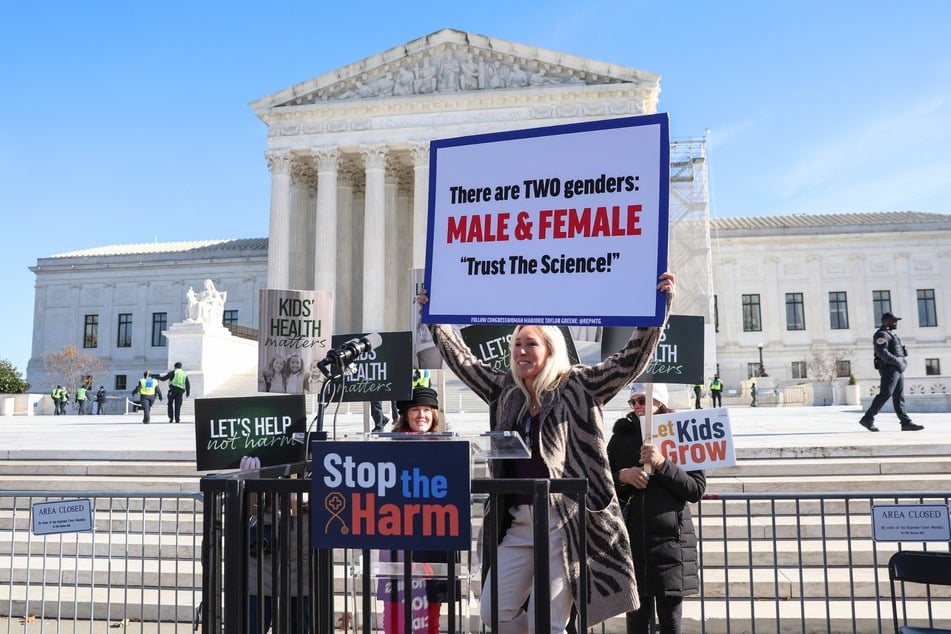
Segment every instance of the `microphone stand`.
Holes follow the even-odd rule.
[[[339,383],[341,399],[343,392],[343,374],[334,377],[325,369],[326,359],[317,365],[326,376],[318,393],[318,401],[316,414],[311,422],[310,427],[317,423],[316,429],[313,433],[316,440],[327,441],[327,434],[323,429],[326,406],[336,395],[336,391]],[[327,549],[318,549],[314,551],[315,557],[315,565],[312,571],[311,583],[314,589],[333,588],[332,558]],[[320,602],[314,606],[316,618],[315,623],[322,623],[327,627],[332,627],[334,613]],[[312,462],[311,440],[308,436],[307,449],[308,463]],[[336,417],[334,417],[334,430],[333,439],[336,440]]]
[[[313,427],[315,422],[317,423],[316,428],[316,433],[324,433],[324,418],[327,406],[336,394],[337,387],[336,383],[342,379],[342,376],[337,378],[327,378],[322,384],[318,396],[317,409],[314,418],[311,422],[311,427]],[[335,427],[336,425],[336,420],[334,420],[334,439],[336,439]]]
[[[345,391],[344,377],[357,369],[352,363],[345,368],[337,356],[329,356],[318,363],[318,367],[325,376],[324,380],[318,393],[318,401],[316,414],[310,425],[318,424],[314,433],[318,440],[327,440],[327,434],[324,430],[324,418],[327,406],[336,396],[341,402]],[[312,585],[316,589],[333,587],[332,559],[330,551],[323,549],[315,550],[316,562],[313,572]],[[322,602],[318,602],[316,609],[316,624],[322,623],[327,627],[332,627],[333,619],[333,611]],[[308,462],[312,460],[310,437],[307,448]],[[336,440],[336,416],[334,416],[332,440]]]
[[[318,367],[326,377],[319,392],[318,397],[317,411],[311,425],[317,422],[316,433],[321,434],[326,438],[326,432],[324,432],[324,418],[327,405],[336,397],[341,401],[345,390],[343,378],[357,369],[353,364],[349,364],[345,367],[337,357],[329,356],[318,363]],[[332,438],[336,441],[336,417],[334,417]]]

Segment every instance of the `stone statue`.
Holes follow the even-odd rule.
[[[505,87],[524,87],[528,85],[529,81],[527,73],[523,70],[519,64],[515,64],[509,72],[508,81]]]
[[[413,94],[415,81],[416,77],[414,72],[411,68],[405,68],[400,69],[393,91],[394,96],[401,96]]]
[[[480,86],[481,72],[479,64],[473,60],[472,54],[468,53],[465,60],[460,64],[460,88],[465,91],[472,90],[477,90]]]
[[[187,303],[187,317],[186,322],[198,322],[221,326],[223,322],[224,305],[227,297],[227,292],[218,291],[212,280],[206,279],[201,293],[197,294],[191,286],[186,293]]]
[[[432,63],[431,59],[427,55],[422,63],[417,65],[416,78],[414,84],[415,94],[428,94],[436,91],[437,87],[437,69]]]
[[[459,90],[459,76],[461,71],[459,62],[455,57],[451,56],[442,62],[439,68],[438,83],[438,91],[454,91]]]
[[[186,313],[186,322],[194,322],[198,321],[199,315],[199,306],[198,297],[192,286],[188,290],[186,293],[187,304]]]

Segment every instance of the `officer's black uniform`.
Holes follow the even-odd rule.
[[[874,418],[887,401],[891,398],[895,412],[901,422],[901,430],[906,431],[922,430],[924,426],[913,423],[905,410],[903,390],[903,373],[907,366],[906,356],[907,352],[899,337],[894,331],[900,318],[888,312],[882,315],[882,324],[873,337],[873,345],[875,357],[875,365],[881,376],[880,390],[859,422],[863,426],[874,432],[880,431],[874,424]]]

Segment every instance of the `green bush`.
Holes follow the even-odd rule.
[[[0,361],[0,393],[11,394],[20,394],[26,392],[30,386],[23,378],[19,371],[14,367],[10,361],[4,359]]]

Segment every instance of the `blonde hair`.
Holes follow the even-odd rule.
[[[528,398],[519,414],[519,419],[525,414],[531,401],[536,400],[539,404],[543,403],[546,395],[556,392],[560,380],[571,367],[571,363],[563,333],[558,327],[527,324],[516,326],[513,332],[510,344],[510,371],[517,387]],[[545,364],[533,381],[534,396],[530,393],[523,380],[517,375],[514,361],[515,343],[521,331],[529,326],[539,329],[548,351],[548,357]]]

